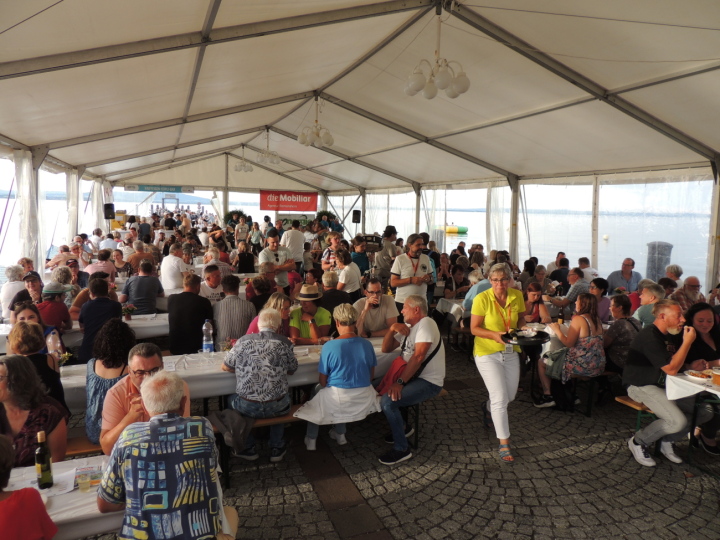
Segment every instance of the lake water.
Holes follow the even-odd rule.
[[[615,270],[619,270],[623,259],[631,256],[636,262],[635,270],[646,276],[647,268],[648,243],[660,241],[672,244],[671,262],[680,265],[684,271],[684,276],[697,275],[703,283],[706,271],[710,214],[663,215],[622,213],[611,214],[601,214],[598,226],[598,270],[603,277]],[[579,257],[592,257],[592,216],[588,214],[575,214],[566,216],[529,212],[530,241],[532,246],[529,250],[524,223],[519,223],[519,265],[530,256],[535,256],[545,265],[554,260],[558,251],[564,251],[572,266],[576,265]],[[484,244],[487,254],[486,212],[447,211],[447,222],[469,227],[467,235],[446,235],[446,250],[454,248],[461,239],[469,246],[474,243]],[[509,215],[504,228],[509,229]],[[498,249],[507,249],[508,245],[501,245]],[[509,239],[509,232],[504,236]]]

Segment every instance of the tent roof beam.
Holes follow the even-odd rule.
[[[195,32],[134,42],[7,62],[0,63],[0,80],[8,79],[126,59],[181,50],[219,43],[224,43],[280,33],[363,19],[431,7],[437,0],[392,0],[390,1],[282,18],[266,21],[261,21],[211,30],[209,37],[204,37],[202,32]]]
[[[456,5],[455,9],[450,13],[455,17],[544,68],[623,113],[629,116],[709,160],[713,160],[716,152],[711,148],[618,96],[612,94],[609,90],[544,53],[484,17],[462,5]]]

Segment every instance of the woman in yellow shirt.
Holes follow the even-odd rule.
[[[509,403],[514,400],[519,382],[520,372],[519,347],[507,344],[502,339],[503,335],[518,327],[518,321],[524,321],[525,303],[521,292],[509,286],[512,278],[509,267],[505,264],[496,264],[490,268],[489,275],[492,288],[476,296],[473,302],[471,313],[471,331],[475,338],[473,355],[480,374],[488,390],[489,400],[482,403],[484,425],[488,428],[494,425],[500,444],[499,450],[501,459],[505,462],[514,461],[509,444],[510,433],[507,409]]]

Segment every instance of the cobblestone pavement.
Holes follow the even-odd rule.
[[[225,497],[236,506],[242,519],[238,538],[331,538],[460,539],[483,538],[513,539],[590,538],[720,538],[720,519],[718,511],[718,481],[685,464],[675,465],[660,457],[656,468],[641,467],[633,459],[625,443],[635,426],[635,411],[612,401],[593,410],[593,416],[533,408],[527,391],[520,393],[509,409],[515,464],[505,464],[499,460],[495,435],[483,428],[478,406],[488,395],[474,366],[465,355],[448,352],[448,386],[453,388],[446,397],[433,399],[422,407],[420,447],[411,460],[389,468],[376,460],[389,447],[381,439],[388,430],[382,413],[348,426],[347,445],[339,446],[327,436],[327,428],[322,429],[317,451],[328,456],[319,467],[339,465],[337,477],[348,476],[360,496],[340,510],[332,508],[348,489],[345,485],[330,493],[308,478],[317,464],[307,465],[309,454],[303,446],[304,425],[295,424],[285,433],[292,444],[284,462],[272,467],[262,454],[258,465],[233,462],[232,485]],[[688,445],[681,442],[677,452],[684,457]]]
[[[675,465],[660,456],[657,468],[643,468],[635,462],[625,444],[635,426],[635,411],[612,401],[593,409],[592,419],[580,414],[533,408],[528,392],[521,392],[509,408],[514,464],[500,462],[494,432],[483,429],[479,405],[488,395],[475,367],[464,354],[448,352],[447,396],[436,398],[422,406],[419,448],[412,459],[392,467],[380,464],[376,458],[390,447],[381,440],[388,429],[382,412],[348,427],[348,445],[339,446],[327,436],[327,427],[322,427],[317,452],[307,452],[303,445],[304,423],[294,423],[286,432],[290,447],[282,464],[269,464],[266,449],[260,448],[260,459],[250,464],[234,458],[231,465],[232,487],[225,491],[225,502],[236,507],[241,517],[238,538],[367,539],[461,539],[484,538],[510,539],[595,538],[720,538],[718,480],[685,464]],[[685,457],[688,444],[680,443],[677,452]]]

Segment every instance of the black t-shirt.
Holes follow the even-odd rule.
[[[100,297],[95,299],[90,300],[82,305],[79,318],[80,323],[82,323],[84,328],[83,339],[78,355],[81,363],[85,363],[93,357],[92,352],[96,334],[105,323],[112,318],[119,318],[122,313],[122,307],[120,303],[107,297]]]
[[[173,355],[197,353],[202,347],[203,336],[202,328],[206,319],[213,320],[213,309],[209,300],[191,292],[184,292],[171,295],[168,300],[169,336],[170,351]]]
[[[558,268],[551,273],[549,277],[551,281],[556,281],[560,282],[563,289],[563,294],[567,294],[570,288],[570,285],[568,281],[567,277],[569,273],[569,268]]]
[[[676,352],[681,342],[681,335],[675,336],[668,334],[663,334],[654,324],[642,329],[636,336],[631,344],[623,374],[623,385],[643,386],[652,385],[664,386],[666,375],[661,368],[669,364],[673,356]]]
[[[689,364],[694,361],[702,359],[709,362],[715,360],[720,359],[720,336],[716,334],[710,333],[715,345],[715,349],[708,345],[698,334],[691,346],[686,357],[685,364]]]
[[[169,230],[173,230],[175,229],[177,225],[176,221],[172,218],[167,218],[163,220],[164,229]]]

